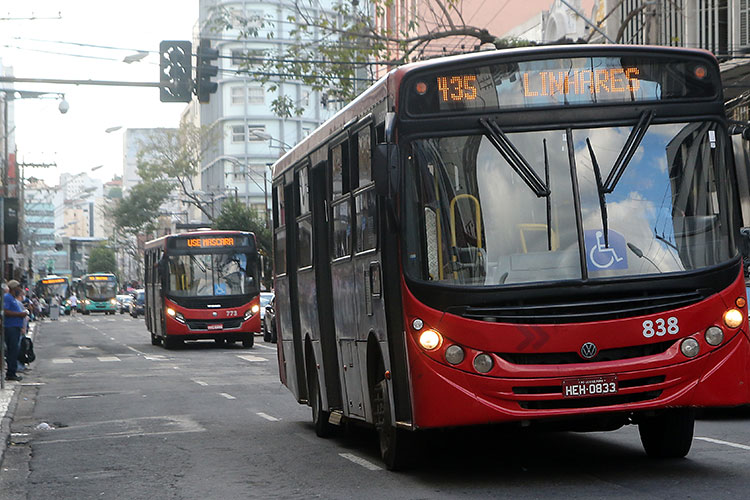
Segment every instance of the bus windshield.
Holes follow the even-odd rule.
[[[407,172],[405,235],[408,274],[415,279],[458,285],[481,286],[671,273],[700,269],[730,260],[737,255],[733,233],[736,226],[737,201],[727,164],[726,134],[716,123],[707,121],[655,124],[643,119],[636,125],[504,133],[497,124],[487,125],[488,133],[421,139],[411,142]]]
[[[257,274],[257,262],[250,255],[243,253],[219,253],[215,254],[197,254],[173,255],[169,257],[169,294],[180,297],[206,297],[232,295],[242,295],[259,293],[259,282]]]
[[[117,285],[116,281],[86,281],[84,285],[85,289],[85,296],[90,299],[96,301],[104,301],[116,297]]]

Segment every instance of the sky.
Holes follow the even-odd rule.
[[[159,78],[158,49],[161,40],[191,40],[198,15],[198,0],[3,0],[0,4],[0,58],[4,66],[12,66],[16,77],[28,78],[157,82]],[[19,163],[56,163],[58,167],[46,169],[26,169],[25,176],[43,178],[49,185],[57,184],[60,174],[86,172],[92,177],[107,181],[123,172],[123,133],[126,128],[176,127],[186,103],[160,103],[158,88],[149,88],[23,83],[15,83],[15,89],[64,93],[70,109],[65,115],[58,111],[59,101],[54,99],[24,99],[15,101],[15,136]],[[151,52],[142,61],[126,64],[122,59],[141,50]],[[114,47],[122,50],[87,47],[80,44]],[[105,129],[122,127],[108,134]],[[70,53],[89,57],[72,57]],[[20,18],[36,17],[33,21]],[[8,85],[0,82],[0,89]]]

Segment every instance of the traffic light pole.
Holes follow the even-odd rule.
[[[116,86],[143,87],[159,88],[163,85],[158,82],[144,82],[122,81],[94,80],[57,79],[26,78],[18,77],[0,76],[0,82],[25,83],[61,84],[78,85]]]

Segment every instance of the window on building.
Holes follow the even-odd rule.
[[[244,103],[244,87],[240,86],[231,87],[231,105],[240,105]]]
[[[265,104],[265,91],[262,87],[258,86],[252,86],[248,88],[248,104],[261,105]]]
[[[244,125],[233,125],[232,128],[232,143],[241,143],[245,141],[245,129]]]

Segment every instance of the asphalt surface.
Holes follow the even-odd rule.
[[[35,337],[36,360],[23,382],[15,387],[16,395],[5,420],[9,425],[9,442],[0,471],[0,499],[99,498],[233,499],[238,498],[633,498],[743,498],[750,483],[750,410],[740,409],[704,412],[697,423],[694,445],[687,459],[659,461],[645,457],[635,426],[605,433],[546,433],[494,427],[426,433],[415,469],[400,474],[383,470],[373,430],[349,426],[332,439],[317,439],[311,426],[309,407],[299,405],[279,381],[275,345],[264,343],[259,336],[253,349],[199,342],[171,352],[152,345],[142,320],[119,315],[66,318],[42,324]]]

